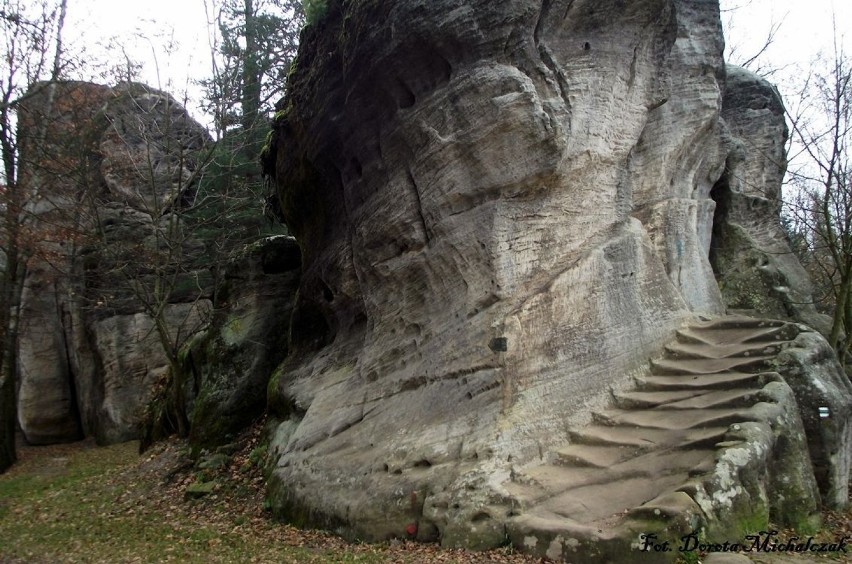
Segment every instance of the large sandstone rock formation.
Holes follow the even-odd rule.
[[[264,164],[277,184],[282,213],[302,247],[303,274],[291,326],[290,353],[270,385],[270,407],[280,422],[274,435],[270,501],[279,516],[371,539],[406,534],[451,545],[486,547],[502,543],[524,505],[509,487],[524,470],[548,462],[558,444],[571,444],[573,430],[629,383],[687,318],[725,314],[727,307],[809,321],[812,310],[739,303],[734,278],[748,277],[729,265],[738,253],[770,254],[784,245],[778,236],[776,196],[783,166],[769,158],[754,161],[753,140],[782,147],[783,116],[776,107],[744,109],[769,88],[753,76],[724,67],[718,2],[707,0],[578,1],[380,0],[349,2],[331,0],[324,20],[307,30]],[[777,407],[765,408],[748,441],[763,455],[779,434],[800,432],[802,420],[792,415],[776,426],[767,422],[791,406],[790,388],[781,383],[765,393]],[[793,260],[780,259],[749,288],[785,305],[809,299]],[[814,508],[815,495],[808,456],[798,449],[804,475],[798,493],[804,515]],[[731,451],[729,480],[740,461],[759,474],[776,462]],[[848,422],[850,396],[843,390],[839,418]],[[743,188],[742,179],[765,184],[762,195]],[[732,255],[731,233],[745,233]],[[848,452],[848,437],[835,445]]]
[[[169,209],[189,189],[197,161],[209,141],[208,134],[169,95],[138,84],[127,84],[113,89],[88,83],[71,82],[39,84],[20,109],[21,183],[30,197],[31,222],[26,226],[36,242],[32,247],[22,299],[19,356],[19,419],[25,438],[32,443],[47,443],[94,435],[104,443],[136,438],[142,410],[169,364],[152,321],[139,299],[140,289],[152,287],[146,253],[162,252],[165,233],[179,224]],[[168,251],[184,259],[175,290],[164,305],[163,318],[177,346],[203,327],[209,318],[210,273],[185,268],[189,258],[203,253],[203,244],[183,236]]]

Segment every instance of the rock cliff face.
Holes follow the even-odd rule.
[[[742,227],[744,249],[763,256],[782,247],[775,201],[783,169],[774,158],[757,158],[750,143],[757,139],[777,152],[783,145],[783,117],[775,99],[755,109],[749,104],[767,97],[765,83],[725,65],[717,1],[466,0],[330,2],[324,20],[307,30],[265,161],[266,172],[276,180],[282,212],[302,248],[303,274],[291,326],[291,351],[270,385],[270,406],[280,421],[271,449],[277,460],[269,487],[273,509],[288,520],[336,527],[343,532],[372,539],[406,534],[447,544],[483,547],[501,543],[514,506],[505,485],[522,467],[545,462],[553,444],[570,443],[569,427],[589,422],[591,410],[628,385],[686,318],[726,313],[726,306],[808,321],[809,311],[740,304],[734,290],[731,235]],[[780,296],[775,273],[754,281],[751,291]],[[791,296],[773,304],[807,301],[808,285],[789,283]],[[793,260],[779,259],[772,267],[792,280],[799,275]],[[763,185],[759,195],[744,184]]]
[[[168,211],[188,185],[198,157],[208,142],[208,135],[169,95],[134,83],[112,88],[85,83],[72,82],[37,85],[21,110],[20,132],[22,163],[21,183],[29,195],[33,221],[26,226],[36,235],[23,292],[19,353],[19,422],[28,442],[47,443],[94,435],[104,443],[136,438],[142,410],[169,365],[150,317],[146,315],[130,284],[146,285],[143,254],[156,246],[151,241],[176,225]],[[186,274],[189,291],[175,292],[164,307],[164,321],[179,345],[205,325],[209,316],[210,274],[200,272]],[[199,254],[199,241],[180,239],[184,258]]]

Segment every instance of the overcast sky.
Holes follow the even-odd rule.
[[[721,0],[723,21],[725,25],[727,43],[745,55],[755,53],[765,41],[769,29],[775,24],[780,24],[775,40],[766,53],[766,60],[778,68],[794,65],[807,65],[818,52],[830,50],[831,46],[833,19],[836,24],[837,33],[848,47],[852,38],[852,3],[848,0]]]
[[[67,37],[79,46],[84,44],[91,62],[111,60],[120,64],[125,52],[131,59],[144,65],[139,78],[143,81],[167,90],[179,97],[188,89],[197,99],[197,89],[192,90],[192,81],[210,75],[210,50],[204,0],[146,0],[142,2],[110,0],[68,0]],[[832,12],[840,35],[852,35],[852,2],[847,0],[722,0],[723,18],[726,22],[727,41],[745,56],[755,52],[762,44],[771,25],[780,22],[781,26],[775,42],[766,54],[766,60],[778,68],[797,64],[804,67],[819,50],[830,48]],[[193,110],[196,117],[201,118],[199,110]],[[198,101],[190,100],[190,108]]]

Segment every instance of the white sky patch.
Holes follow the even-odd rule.
[[[83,78],[114,84],[127,67],[126,59],[142,65],[137,79],[151,86],[165,90],[181,101],[188,95],[188,106],[195,118],[204,120],[199,107],[200,90],[194,82],[211,74],[211,50],[208,36],[209,30],[203,0],[147,0],[140,2],[109,0],[69,0],[65,33],[69,44],[69,54],[85,49]]]
[[[757,52],[765,41],[768,31],[773,24],[781,24],[774,41],[766,53],[765,59],[772,67],[781,68],[796,66],[806,66],[821,50],[827,54],[832,48],[832,13],[835,21],[838,35],[848,47],[852,38],[852,2],[843,0],[721,0],[722,16],[726,26],[726,42],[747,57]]]

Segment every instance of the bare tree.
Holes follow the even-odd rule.
[[[725,36],[727,40],[725,48],[725,59],[728,63],[745,68],[762,77],[767,78],[781,72],[783,68],[770,62],[767,58],[768,53],[776,42],[779,33],[786,19],[786,14],[779,18],[772,14],[760,34],[761,40],[752,46],[746,46],[739,42],[730,40],[737,34],[738,25],[737,14],[748,8],[753,4],[753,0],[726,0],[721,3],[721,12]]]
[[[18,120],[17,110],[23,101],[43,88],[49,89],[49,83],[40,83],[40,87],[30,88],[40,80],[61,78],[63,69],[62,32],[66,10],[66,0],[31,2],[20,0],[7,0],[0,9],[0,32],[4,50],[0,67],[0,151],[3,163],[0,199],[0,248],[4,262],[0,286],[0,472],[9,467],[16,460],[15,447],[16,407],[15,388],[16,347],[21,295],[28,257],[33,250],[26,232],[30,206],[38,199],[38,182],[25,180],[23,170],[29,164],[21,161],[17,132]],[[37,143],[47,129],[53,102],[52,93],[47,91],[46,119],[30,137]],[[32,167],[28,174],[37,175],[38,171]]]
[[[188,434],[186,395],[192,377],[182,359],[191,338],[204,330],[210,320],[219,272],[233,252],[264,235],[261,195],[245,189],[231,165],[231,137],[214,142],[206,131],[186,114],[184,107],[167,94],[138,84],[120,85],[120,93],[104,107],[104,117],[107,124],[100,141],[101,152],[110,154],[108,166],[112,182],[109,192],[91,190],[88,205],[98,235],[89,249],[89,316],[104,316],[141,311],[150,322],[150,333],[156,336],[169,366],[159,383],[143,424],[143,446],[168,433]]]
[[[792,218],[790,230],[797,240],[801,257],[815,279],[816,287],[822,291],[823,308],[833,316],[830,341],[843,362],[852,348],[852,152],[852,60],[845,54],[836,31],[832,56],[818,58],[793,95],[788,97],[788,118],[792,130],[788,176],[793,189],[786,206]]]

